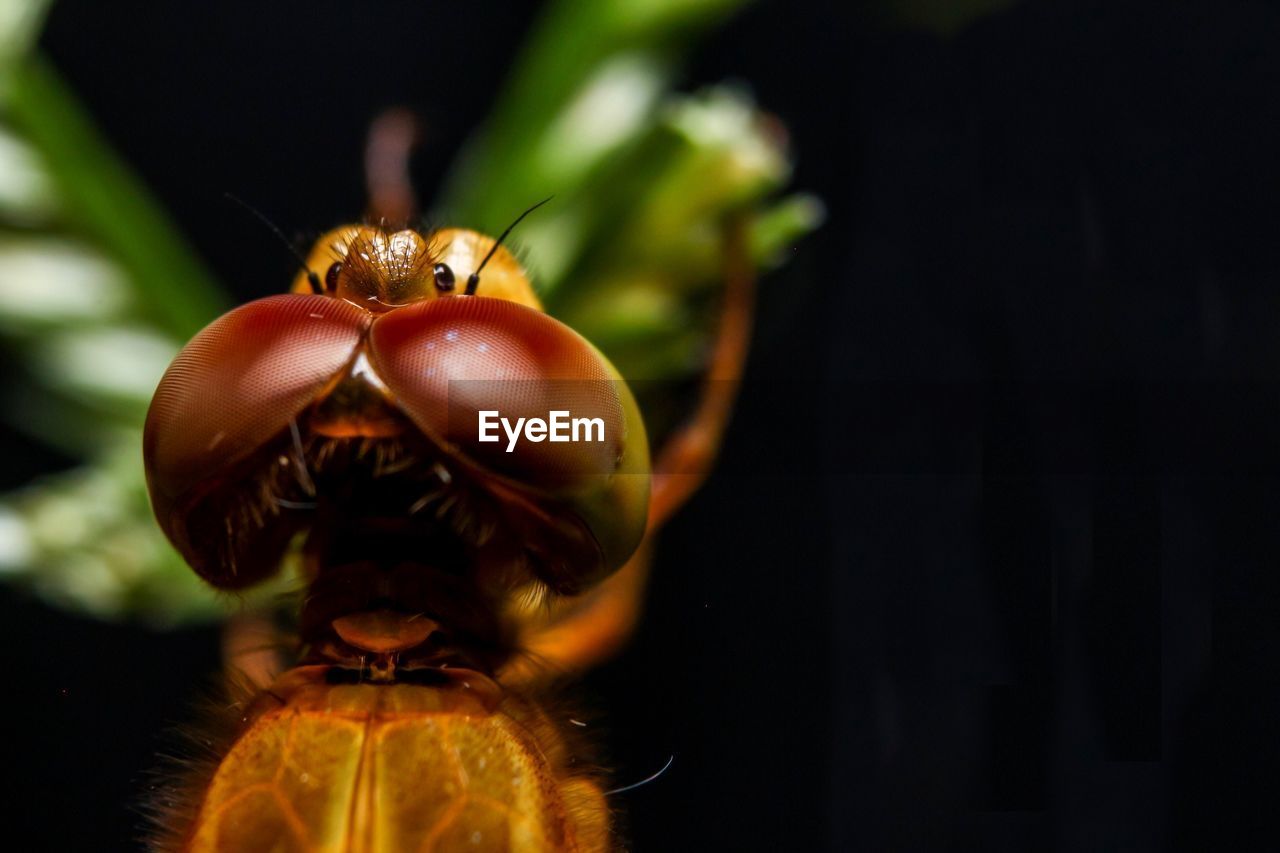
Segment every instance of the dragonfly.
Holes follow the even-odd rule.
[[[728,216],[722,228],[723,286],[717,331],[696,402],[652,450],[644,418],[626,380],[603,353],[565,323],[545,313],[529,277],[504,240],[531,207],[497,238],[467,229],[390,228],[381,210],[402,218],[412,206],[398,169],[371,164],[372,224],[344,225],[319,238],[287,292],[242,305],[210,323],[182,349],[162,378],[149,410],[143,438],[147,483],[158,524],[192,570],[214,588],[239,592],[269,580],[293,554],[305,588],[295,609],[296,637],[285,654],[249,648],[235,698],[224,707],[224,748],[213,762],[159,788],[157,849],[196,851],[610,850],[618,844],[611,825],[617,794],[581,736],[542,707],[546,689],[604,660],[622,646],[638,621],[655,533],[701,483],[729,420],[750,338],[754,277],[742,219]],[[598,424],[597,440],[546,440],[545,429],[486,442],[477,426],[488,412],[522,424],[558,411]],[[369,149],[401,162],[406,148],[376,133]]]
[[[188,733],[195,747],[151,789],[156,849],[601,849],[620,844],[611,820],[636,776],[610,778],[554,689],[616,653],[637,626],[657,532],[702,481],[728,421],[751,326],[753,272],[778,263],[821,219],[821,204],[806,194],[771,199],[790,179],[785,129],[736,86],[674,92],[666,33],[700,30],[720,19],[703,8],[627,0],[629,10],[557,2],[485,126],[450,170],[437,204],[458,223],[492,228],[497,238],[467,230],[387,227],[413,220],[404,114],[375,122],[365,163],[371,206],[361,224],[336,229],[318,240],[286,293],[237,308],[194,334],[225,306],[221,290],[101,139],[46,62],[0,57],[7,98],[0,134],[32,176],[21,199],[8,192],[0,219],[22,236],[0,262],[38,261],[67,280],[46,290],[77,298],[32,301],[30,288],[0,290],[6,321],[0,335],[29,361],[40,420],[21,424],[81,460],[81,466],[0,499],[0,574],[58,606],[112,620],[139,619],[161,626],[225,617],[226,700]],[[564,408],[593,407],[612,442],[580,448],[529,439],[511,452],[450,431],[456,412],[425,373],[463,393],[462,420],[537,399],[525,422]],[[498,357],[418,363],[426,323],[463,324]],[[501,228],[519,208],[551,191],[557,198],[520,225],[528,265],[513,257]],[[577,133],[595,109],[623,100],[635,108],[613,134]],[[148,417],[149,394],[178,345],[195,334],[165,378]],[[565,42],[592,46],[560,75]],[[11,44],[31,46],[37,15]],[[146,478],[136,455],[146,416]],[[72,510],[85,524],[51,526]],[[278,591],[300,582],[281,605]]]

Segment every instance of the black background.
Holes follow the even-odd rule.
[[[796,184],[823,196],[831,216],[784,272],[766,280],[747,387],[718,473],[662,537],[650,609],[630,651],[583,686],[621,785],[676,759],[662,779],[619,797],[632,850],[1114,851],[1275,849],[1280,662],[1280,485],[1275,478],[1280,408],[1280,11],[1264,3],[1112,3],[1021,3],[948,38],[886,27],[859,4],[760,2],[706,44],[689,69],[688,85],[738,76],[791,127],[799,159]],[[292,262],[259,226],[221,199],[230,190],[294,231],[315,233],[362,210],[361,146],[369,120],[384,106],[407,103],[424,118],[429,134],[415,165],[424,198],[491,100],[536,10],[487,2],[153,4],[64,0],[55,6],[43,43],[111,140],[150,185],[221,279],[245,300],[283,289]],[[5,832],[30,839],[21,849],[134,849],[139,817],[132,811],[163,727],[188,717],[187,704],[218,663],[215,629],[162,634],[77,620],[8,590],[1,593]],[[3,483],[14,484],[59,462],[7,433]]]

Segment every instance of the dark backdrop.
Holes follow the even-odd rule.
[[[581,701],[600,710],[619,783],[641,779],[676,755],[662,779],[621,797],[632,850],[1189,851],[1274,848],[1280,631],[1280,485],[1276,479],[1280,352],[1280,11],[1261,3],[1024,3],[981,20],[953,39],[888,27],[859,4],[761,2],[707,44],[690,70],[689,84],[742,76],[791,127],[800,157],[796,183],[825,197],[831,218],[766,285],[745,395],[718,473],[662,538],[651,605],[631,651],[589,679]],[[488,105],[534,12],[519,3],[155,3],[61,0],[43,42],[111,139],[147,181],[221,278],[244,300],[282,289],[292,264],[267,233],[220,197],[234,191],[295,232],[317,232],[362,210],[361,144],[371,116],[401,102],[423,115],[430,135],[416,162],[423,197]],[[133,849],[137,799],[161,729],[188,716],[187,704],[217,664],[214,629],[158,634],[78,620],[3,590],[5,831],[33,839],[21,849]],[[4,485],[60,462],[5,433]]]

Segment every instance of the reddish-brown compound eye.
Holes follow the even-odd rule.
[[[405,412],[430,436],[446,440],[493,471],[549,492],[575,488],[585,476],[613,474],[625,438],[622,407],[608,363],[580,336],[547,315],[508,301],[481,297],[430,301],[389,313],[375,322],[370,341],[371,360]],[[536,417],[546,421],[551,411],[566,411],[574,418],[597,419],[590,436],[579,430],[579,441],[573,441],[571,422],[563,430],[571,440],[552,442],[547,435],[524,438],[524,426]],[[481,412],[497,412],[485,416],[487,441],[481,441]],[[506,428],[522,424],[514,441]]]
[[[554,501],[581,520],[601,549],[601,567],[582,567],[590,576],[616,568],[631,554],[643,531],[648,496],[648,449],[642,423],[630,393],[608,361],[581,336],[546,314],[507,300],[469,297],[427,301],[382,315],[374,322],[369,341],[370,360],[401,408],[424,433],[521,488]]]
[[[273,571],[292,531],[288,525],[263,523],[276,509],[254,505],[261,498],[246,488],[241,463],[289,430],[290,422],[311,403],[322,388],[352,357],[368,326],[371,315],[348,303],[320,296],[282,295],[262,299],[234,309],[205,328],[182,350],[162,378],[149,410],[144,435],[144,458],[153,506],[162,528],[191,566],[214,585],[231,588],[246,586]]]

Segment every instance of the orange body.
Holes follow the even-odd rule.
[[[608,816],[601,791],[591,778],[572,775],[557,729],[532,705],[503,695],[501,688],[479,673],[457,673],[447,685],[325,684],[324,666],[294,669],[256,703],[246,727],[210,783],[186,848],[195,853],[226,853],[262,850],[349,853],[452,850],[593,851],[608,849]]]

